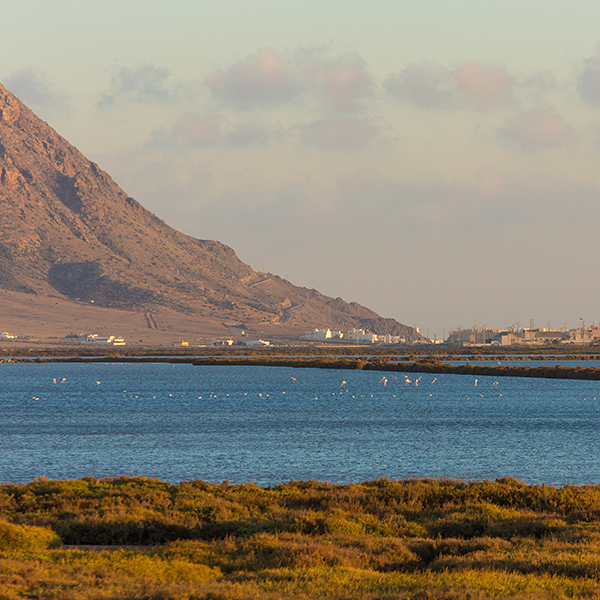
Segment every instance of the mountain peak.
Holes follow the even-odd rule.
[[[276,276],[257,272],[239,260],[232,249],[217,241],[196,239],[174,230],[128,195],[101,169],[65,140],[0,84],[0,289],[31,293],[43,297],[59,297],[78,303],[143,312],[161,307],[198,318],[199,328],[203,319],[232,323],[280,325],[290,331],[322,326],[336,328],[365,327],[376,333],[390,333],[414,340],[420,337],[414,330],[389,319],[384,319],[364,307],[329,298],[315,291],[297,287]]]

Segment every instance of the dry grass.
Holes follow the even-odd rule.
[[[314,482],[291,482],[268,490],[254,486],[211,485],[196,480],[175,485],[145,478],[101,480],[89,479],[69,481],[37,480],[27,485],[0,485],[0,600],[28,598],[78,600],[124,598],[132,599],[343,598],[594,598],[600,595],[600,486],[564,487],[528,486],[512,479],[471,483],[432,480],[376,481],[348,486]]]

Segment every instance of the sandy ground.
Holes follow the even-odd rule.
[[[182,341],[201,344],[209,343],[215,339],[231,338],[235,340],[241,338],[241,331],[230,323],[214,320],[209,320],[182,314],[163,308],[149,312],[142,308],[138,311],[130,311],[100,307],[67,300],[61,297],[45,297],[9,291],[0,290],[0,332],[7,332],[20,338],[16,343],[0,340],[0,344],[58,345],[75,344],[64,339],[70,334],[97,333],[103,336],[112,335],[124,337],[128,346],[180,345]],[[299,331],[290,326],[266,323],[253,325],[246,333],[248,339],[262,339],[283,343],[297,339]]]

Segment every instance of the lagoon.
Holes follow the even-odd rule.
[[[144,475],[174,482],[193,479],[272,485],[292,479],[314,479],[345,483],[379,478],[444,477],[479,480],[510,476],[532,483],[563,484],[600,483],[600,381],[503,378],[478,377],[459,375],[423,375],[417,386],[418,374],[409,373],[408,385],[401,373],[242,366],[195,366],[188,364],[55,363],[39,364],[0,364],[0,482],[26,482],[36,477],[75,478],[86,476]]]

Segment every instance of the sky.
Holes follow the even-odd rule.
[[[216,239],[231,246],[245,263],[326,294],[362,304],[439,339],[457,327],[499,328],[514,326],[574,327],[600,320],[600,279],[598,275],[600,202],[600,3],[584,0],[419,0],[253,0],[172,0],[168,3],[154,0],[2,0],[0,81],[84,154],[107,171],[124,190],[173,227],[200,239]]]

